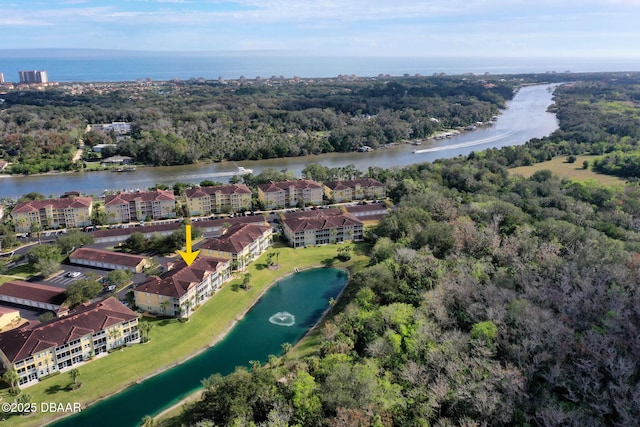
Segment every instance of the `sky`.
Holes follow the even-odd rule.
[[[62,48],[221,52],[240,51],[277,51],[315,55],[453,57],[474,56],[527,57],[632,58],[640,56],[640,0],[220,0],[48,0],[44,1],[0,0],[0,38],[4,49]]]

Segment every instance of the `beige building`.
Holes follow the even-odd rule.
[[[138,315],[111,296],[102,301],[77,307],[73,312],[66,316],[42,323],[30,322],[18,328],[0,334],[0,358],[5,369],[15,369],[20,379],[18,384],[23,385],[34,382],[45,376],[62,371],[118,347],[139,342]]]
[[[284,234],[292,247],[297,248],[349,241],[362,241],[364,237],[363,230],[363,223],[354,216],[348,213],[344,213],[338,209],[319,209],[319,210],[295,212],[285,214],[282,221]]]
[[[190,189],[186,191],[187,204],[190,215],[205,215],[213,213],[218,213],[237,212],[251,210],[251,200],[252,192],[245,184],[231,184],[230,185],[214,186],[210,186]]]
[[[36,200],[18,203],[11,212],[11,216],[15,222],[17,232],[27,232],[31,230],[32,223],[43,228],[67,228],[82,227],[91,224],[92,204],[92,197],[70,197],[56,199]]]
[[[150,219],[172,218],[176,216],[175,207],[176,209],[175,197],[172,191],[168,190],[157,190],[153,191],[143,191],[119,193],[115,195],[107,196],[105,200],[105,210],[107,214],[109,223],[125,223],[135,221],[144,221]]]
[[[377,180],[370,178],[362,179],[338,181],[329,182],[324,185],[324,192],[327,198],[336,203],[357,200],[370,199],[380,199],[385,197],[385,186]]]
[[[199,248],[203,255],[223,258],[232,260],[234,269],[243,271],[247,264],[254,260],[270,247],[272,238],[272,228],[268,226],[252,224],[233,224],[220,238],[213,238],[208,240],[203,244]]]
[[[169,270],[159,276],[151,276],[133,290],[136,307],[150,313],[176,317],[187,317],[198,306],[206,302],[230,277],[230,260],[226,259],[208,257],[201,255],[189,266],[182,260],[168,266]]]
[[[284,208],[288,207],[319,205],[323,203],[323,186],[314,181],[303,179],[297,180],[290,180],[258,185],[258,197],[266,209]]]

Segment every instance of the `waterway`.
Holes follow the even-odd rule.
[[[213,175],[236,170],[236,166],[251,168],[255,175],[268,168],[286,169],[298,176],[309,163],[316,163],[330,167],[341,167],[352,164],[361,171],[366,171],[371,166],[386,168],[401,167],[424,162],[431,162],[440,158],[450,158],[468,154],[473,151],[523,144],[532,139],[547,136],[559,127],[555,115],[546,111],[552,103],[553,89],[558,85],[536,85],[521,88],[500,115],[493,125],[480,127],[474,131],[466,132],[456,137],[442,140],[432,140],[419,146],[403,144],[370,152],[336,153],[291,158],[250,161],[214,163],[167,167],[138,168],[135,172],[117,173],[103,171],[35,176],[0,177],[0,197],[16,197],[31,192],[58,196],[68,191],[80,191],[87,194],[100,195],[106,190],[131,189],[146,189],[159,183],[170,185],[176,182],[198,183],[206,179],[217,181],[227,181],[229,177],[223,178]],[[414,153],[417,148],[420,153]]]
[[[197,356],[177,366],[146,380],[89,407],[77,414],[50,425],[57,427],[91,426],[95,427],[138,426],[145,415],[156,415],[201,388],[201,380],[215,373],[229,374],[238,366],[248,366],[250,361],[266,361],[269,355],[281,354],[283,343],[296,344],[317,321],[328,307],[329,300],[338,296],[348,280],[348,275],[345,271],[333,268],[318,268],[293,274],[275,283],[221,341]]]

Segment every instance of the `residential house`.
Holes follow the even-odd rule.
[[[298,180],[291,180],[267,183],[258,185],[258,198],[263,204],[265,209],[270,209],[316,205],[323,204],[323,188],[321,184],[311,180],[300,179]]]
[[[0,285],[0,301],[54,312],[59,316],[68,314],[68,306],[65,305],[66,295],[64,289],[39,283],[29,282],[18,280],[12,280]]]
[[[152,314],[164,315],[176,317],[188,317],[190,313],[195,307],[204,303],[230,278],[231,271],[230,260],[203,256],[201,253],[189,267],[183,260],[168,265],[168,270],[159,276],[151,276],[133,290],[136,307]]]
[[[362,241],[364,236],[363,231],[363,223],[354,216],[348,213],[344,213],[339,209],[318,209],[320,210],[302,211],[284,214],[284,218],[282,222],[284,234],[291,246],[295,248],[319,245],[349,241]]]
[[[366,178],[362,179],[335,181],[324,184],[324,190],[326,197],[336,203],[367,199],[379,199],[385,197],[385,185],[376,180],[371,178]]]
[[[70,263],[94,267],[115,270],[125,270],[134,273],[141,273],[146,267],[150,265],[148,258],[138,255],[129,254],[107,250],[103,250],[90,248],[78,248],[69,257]]]
[[[91,224],[92,204],[92,197],[72,197],[65,198],[38,200],[18,203],[11,212],[11,216],[15,222],[17,232],[26,232],[30,231],[33,224],[43,228],[69,228],[82,227]]]
[[[155,190],[151,191],[121,192],[115,195],[110,195],[105,198],[105,210],[107,214],[109,223],[124,223],[134,221],[142,221],[153,219],[171,218],[176,217],[175,207],[176,209],[175,197],[172,191],[168,190]]]
[[[230,184],[229,185],[211,186],[190,189],[186,191],[187,206],[190,215],[205,215],[213,213],[218,213],[237,212],[251,210],[251,200],[252,192],[245,184]]]
[[[272,236],[272,230],[271,226],[250,224],[234,224],[228,228],[226,232],[220,237],[210,239],[203,243],[199,248],[202,254],[208,256],[213,256],[232,260],[234,268],[238,270],[244,270],[247,264],[251,262],[268,249],[271,244]]]
[[[18,373],[20,385],[24,385],[69,368],[118,347],[139,342],[138,314],[129,309],[114,297],[110,297],[102,301],[80,305],[68,315],[42,323],[30,322],[18,328],[0,334],[0,359],[6,370],[13,369]]]

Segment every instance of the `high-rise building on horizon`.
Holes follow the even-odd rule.
[[[24,84],[35,83],[47,83],[48,81],[47,72],[43,70],[34,70],[32,71],[19,71],[20,83]]]
[[[1,71],[0,73],[0,84],[5,83],[4,76],[4,75]]]

